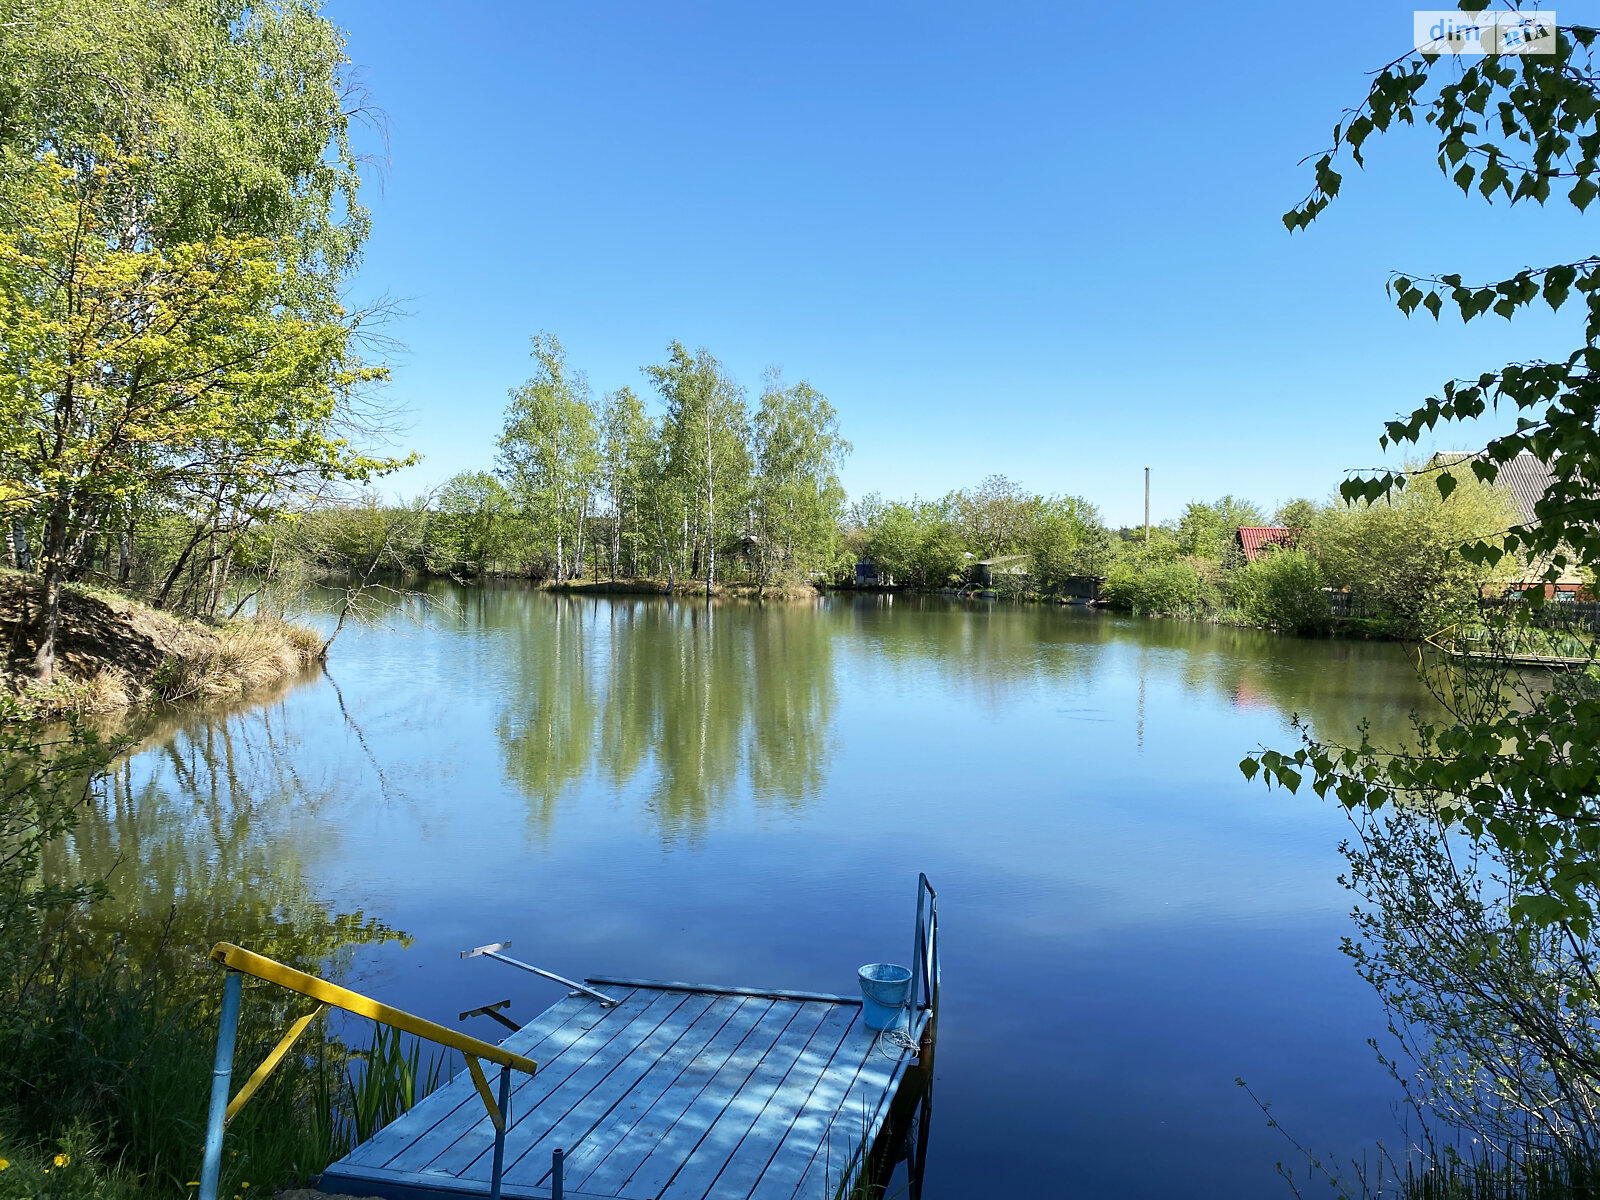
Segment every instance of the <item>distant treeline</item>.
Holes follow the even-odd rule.
[[[860,563],[873,583],[927,590],[982,584],[1013,598],[1053,599],[1095,581],[1102,602],[1134,613],[1220,620],[1306,633],[1328,629],[1336,616],[1356,632],[1415,636],[1473,608],[1486,587],[1512,582],[1527,568],[1509,556],[1493,566],[1474,564],[1456,552],[1462,544],[1516,524],[1517,510],[1506,489],[1465,478],[1447,501],[1424,485],[1377,505],[1293,500],[1270,512],[1235,496],[1188,504],[1179,517],[1151,527],[1109,528],[1083,497],[1037,495],[1000,475],[934,500],[886,501],[874,493],[846,506],[833,469],[845,448],[829,403],[804,383],[785,388],[771,378],[742,442],[728,441],[714,487],[705,486],[676,404],[653,420],[625,388],[592,408],[582,385],[566,373],[553,340],[541,339],[542,372],[512,396],[497,471],[462,473],[432,496],[397,506],[368,495],[352,503],[317,508],[263,531],[257,559],[358,576],[382,569],[469,577],[511,575],[544,581],[641,580],[682,587],[685,580],[768,588],[812,584],[852,586]],[[675,348],[667,366],[651,368],[682,389],[725,388],[725,416],[739,413],[740,394],[709,355]],[[1252,561],[1238,541],[1240,526],[1286,530]],[[567,432],[548,417],[562,413]]]
[[[1446,501],[1427,481],[1377,504],[1292,500],[1269,518],[1256,506],[1227,496],[1214,504],[1190,503],[1180,518],[1153,528],[1147,546],[1140,531],[1124,531],[1120,555],[1107,572],[1101,597],[1112,605],[1142,613],[1216,619],[1304,633],[1324,631],[1338,618],[1347,631],[1392,636],[1420,636],[1474,610],[1486,587],[1516,579],[1525,567],[1509,556],[1495,565],[1475,564],[1458,553],[1463,544],[1504,531],[1520,519],[1510,491],[1468,477]],[[1239,542],[1238,528],[1269,525],[1283,529],[1281,545],[1269,544],[1251,559]]]
[[[924,589],[984,585],[1010,597],[1046,599],[1083,592],[1090,579],[1104,603],[1137,613],[1225,620],[1303,632],[1324,629],[1336,615],[1371,633],[1418,634],[1474,603],[1487,585],[1510,581],[1527,568],[1510,557],[1489,568],[1455,553],[1462,544],[1513,526],[1519,518],[1507,490],[1466,478],[1447,500],[1425,485],[1378,504],[1293,500],[1272,512],[1232,496],[1187,505],[1180,516],[1150,528],[1108,528],[1093,503],[1078,495],[1038,495],[999,474],[936,499],[886,500],[874,492],[850,504],[837,474],[849,449],[832,404],[811,385],[768,372],[754,400],[709,351],[673,343],[661,362],[643,367],[645,398],[626,386],[597,397],[553,335],[534,337],[532,377],[511,392],[492,461],[404,504],[374,495],[313,496],[229,525],[186,506],[146,504],[111,529],[86,531],[71,571],[110,577],[169,606],[225,613],[264,580],[334,574],[366,579],[386,570],[470,578],[512,576],[544,582],[623,581],[670,589],[742,586],[758,592],[861,582]],[[1267,525],[1287,529],[1281,544],[1250,560],[1238,543],[1238,528]],[[10,540],[17,567],[30,538],[19,519]]]
[[[259,527],[237,558],[265,575],[303,569],[368,577],[380,569],[473,578],[510,575],[544,582],[645,581],[670,589],[745,585],[759,592],[811,585],[875,584],[928,589],[982,585],[1014,597],[1047,599],[1081,592],[1091,579],[1104,603],[1137,613],[1225,620],[1305,633],[1325,629],[1336,615],[1364,631],[1396,635],[1420,633],[1474,604],[1486,586],[1514,579],[1526,567],[1509,557],[1492,566],[1474,564],[1456,552],[1462,544],[1517,524],[1515,504],[1506,489],[1465,478],[1446,501],[1434,487],[1418,486],[1380,504],[1292,500],[1272,512],[1233,496],[1188,504],[1179,517],[1151,527],[1108,528],[1094,505],[1078,495],[1038,495],[999,474],[936,499],[886,500],[875,492],[849,504],[837,473],[849,449],[830,401],[805,381],[790,384],[769,370],[755,402],[709,351],[672,343],[663,362],[643,367],[653,405],[625,386],[597,398],[553,335],[533,338],[534,374],[511,394],[491,469],[462,472],[432,494],[398,505],[369,494],[339,503],[312,505]],[[1239,543],[1240,527],[1279,526],[1281,543],[1250,557]]]

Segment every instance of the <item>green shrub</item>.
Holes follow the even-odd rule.
[[[1252,623],[1285,632],[1308,633],[1326,628],[1329,623],[1329,607],[1325,590],[1326,581],[1320,566],[1307,552],[1297,549],[1276,549],[1268,552],[1232,573],[1231,587],[1234,603]]]
[[[37,1147],[0,1135],[0,1200],[138,1200],[146,1194],[128,1174],[102,1162],[88,1126],[75,1125],[60,1140],[43,1147]],[[4,1114],[7,1128],[16,1126],[12,1114]]]
[[[0,1200],[40,1197],[116,1200],[137,1195],[180,1196],[197,1176],[220,1010],[222,975],[207,959],[208,946],[223,930],[192,921],[177,905],[161,928],[104,915],[118,901],[96,882],[52,878],[43,851],[74,828],[81,808],[98,797],[93,781],[111,750],[79,726],[51,732],[36,723],[0,720],[0,1160]],[[352,1080],[352,1054],[338,1040],[317,1035],[284,1060],[228,1129],[222,1194],[302,1184],[347,1149],[351,1134],[389,1121],[440,1081],[437,1059],[420,1068],[420,1051],[397,1037],[377,1038]],[[275,909],[250,925],[254,943],[293,966],[315,972],[348,945],[400,936],[358,914],[319,919],[308,909],[291,922]],[[265,986],[248,988],[240,1016],[235,1089],[308,1005],[294,993]]]
[[[1102,596],[1108,604],[1144,615],[1177,615],[1193,610],[1200,600],[1201,580],[1199,574],[1189,563],[1179,561],[1144,564],[1132,562],[1117,563],[1111,570],[1102,589]]]

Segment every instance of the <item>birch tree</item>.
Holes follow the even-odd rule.
[[[777,371],[769,372],[754,421],[754,453],[756,472],[751,491],[753,566],[760,592],[777,575],[791,575],[831,563],[846,496],[836,473],[851,446],[839,434],[837,413],[826,399],[805,381],[784,389]]]
[[[556,336],[542,332],[532,337],[532,356],[538,364],[533,377],[511,393],[504,428],[499,441],[499,473],[512,494],[515,504],[532,522],[545,547],[554,578],[563,581],[582,571],[584,530],[591,511],[600,464],[598,425],[586,377],[569,369],[564,350]]]
[[[601,410],[601,459],[606,499],[610,514],[608,555],[610,575],[614,580],[625,560],[628,575],[639,575],[639,548],[642,537],[642,493],[653,456],[654,430],[641,401],[630,388],[624,387],[606,395]]]
[[[708,592],[715,585],[718,539],[736,531],[745,514],[751,464],[748,446],[748,419],[743,390],[704,347],[692,354],[677,341],[670,346],[667,363],[643,368],[656,387],[665,406],[662,429],[666,478],[681,489],[688,502],[684,507],[679,562],[687,572],[703,576]]]

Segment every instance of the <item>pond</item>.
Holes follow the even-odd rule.
[[[1331,737],[1349,737],[1369,717],[1378,736],[1398,736],[1426,698],[1406,647],[1280,638],[1263,633],[1040,607],[876,594],[767,605],[554,595],[522,587],[434,584],[337,639],[328,669],[244,708],[166,712],[117,770],[111,795],[69,847],[79,865],[110,875],[119,921],[159,923],[174,904],[179,936],[270,939],[269,927],[315,926],[330,946],[365,922],[337,963],[346,983],[454,1027],[459,1011],[510,998],[512,1015],[526,1021],[562,995],[559,987],[459,951],[509,939],[516,955],[566,975],[604,974],[852,992],[859,963],[909,959],[917,872],[940,889],[944,990],[925,1196],[968,1197],[1001,1186],[1016,1194],[1184,1198],[1287,1196],[1273,1164],[1295,1153],[1235,1081],[1240,1076],[1308,1148],[1349,1155],[1401,1137],[1395,1090],[1364,1041],[1384,1029],[1378,1003],[1338,950],[1351,900],[1337,882],[1345,821],[1333,804],[1245,783],[1237,763],[1251,749],[1293,746],[1292,713]],[[465,1029],[493,1037],[497,1027],[477,1017]],[[374,940],[372,922],[407,936]]]

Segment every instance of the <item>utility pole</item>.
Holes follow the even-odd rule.
[[[1144,469],[1144,540],[1147,548],[1150,540],[1150,469],[1147,465]]]

